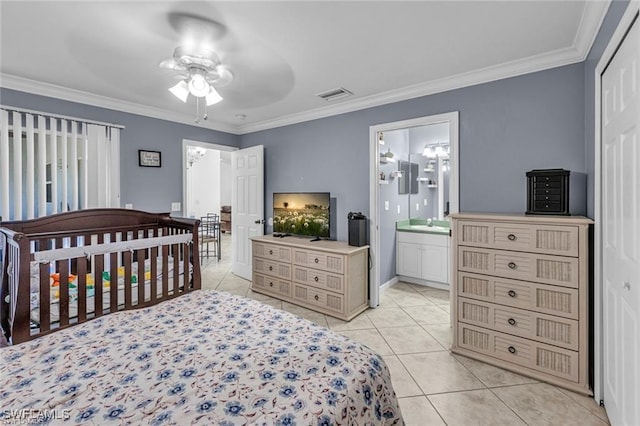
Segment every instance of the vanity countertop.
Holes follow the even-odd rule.
[[[424,233],[446,235],[450,235],[450,224],[448,221],[440,220],[433,220],[430,226],[426,219],[407,219],[407,220],[396,221],[396,230],[402,232],[407,232]]]

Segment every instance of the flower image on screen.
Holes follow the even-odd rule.
[[[273,200],[273,231],[277,233],[286,233],[317,237],[322,237],[329,238],[330,234],[329,219],[330,193],[274,193]]]

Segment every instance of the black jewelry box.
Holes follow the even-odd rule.
[[[578,173],[563,169],[540,169],[526,172],[527,182],[527,207],[526,214],[533,215],[586,215],[586,174]]]

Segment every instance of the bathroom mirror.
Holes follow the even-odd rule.
[[[434,158],[426,157],[421,153],[417,154],[413,153],[409,155],[410,163],[416,166],[410,168],[407,177],[416,187],[409,195],[409,204],[408,209],[410,218],[420,218],[424,219],[429,218],[443,220],[449,215],[449,160],[448,155],[443,154]],[[448,143],[446,147],[448,150]]]
[[[399,161],[398,166],[398,170],[402,173],[398,178],[398,194],[419,194],[419,188],[418,181],[412,177],[418,176],[419,165],[413,162]]]

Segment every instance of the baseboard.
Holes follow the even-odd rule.
[[[450,285],[446,283],[442,283],[431,281],[424,280],[410,277],[402,276],[396,276],[396,282],[401,281],[423,286],[428,287],[445,290],[450,290]]]
[[[399,278],[400,277],[396,276],[386,282],[380,286],[380,290],[382,291],[392,286],[398,282],[399,282]]]

